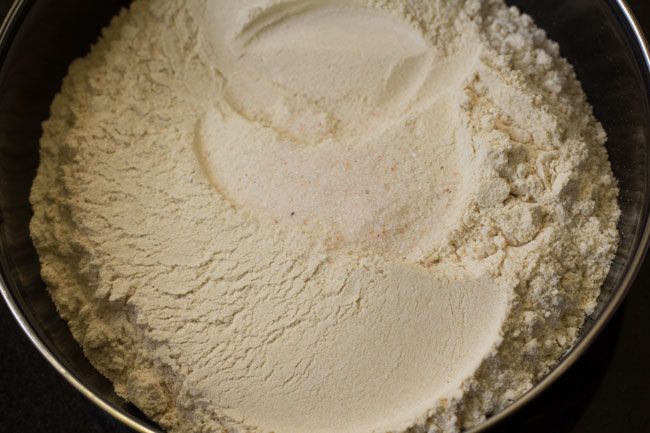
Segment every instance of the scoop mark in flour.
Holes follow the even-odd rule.
[[[370,249],[416,261],[441,245],[455,213],[460,211],[467,188],[468,177],[454,169],[460,165],[456,130],[447,127],[447,114],[454,110],[450,102],[441,100],[435,108],[407,119],[399,126],[379,135],[354,142],[326,141],[314,146],[303,147],[284,139],[266,126],[254,124],[236,115],[226,117],[213,110],[197,123],[195,147],[199,162],[211,183],[235,206],[251,209],[260,216],[302,226],[336,243],[341,242],[355,249]],[[403,138],[405,127],[408,135]]]
[[[357,136],[384,127],[422,96],[424,84],[438,81],[440,77],[430,77],[432,70],[457,70],[433,57],[430,45],[414,27],[391,14],[377,9],[360,8],[361,2],[317,2],[272,4],[246,16],[244,22],[229,30],[228,25],[212,27],[206,30],[208,42],[213,48],[215,59],[226,82],[224,97],[236,112],[250,120],[274,128],[276,132],[298,142],[312,144],[340,136]],[[231,45],[226,55],[218,47],[227,40]],[[445,87],[449,82],[441,81],[439,87]],[[209,16],[220,11],[208,11]]]
[[[334,245],[343,243],[356,249],[369,249],[417,261],[430,254],[441,245],[468,192],[472,170],[463,147],[470,147],[467,131],[462,131],[459,90],[476,63],[475,45],[446,57],[438,57],[420,32],[411,23],[383,10],[360,7],[364,2],[322,1],[310,2],[267,3],[251,9],[234,24],[226,22],[206,28],[206,37],[213,50],[213,61],[224,78],[223,105],[213,108],[198,122],[195,141],[200,162],[212,184],[237,208],[248,208],[263,217],[298,225],[326,237]],[[208,16],[219,13],[208,6]]]

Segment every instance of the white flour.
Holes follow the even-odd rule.
[[[617,245],[618,193],[603,144],[606,139],[570,67],[531,19],[497,0],[431,1],[137,0],[113,22],[87,58],[74,62],[44,126],[40,166],[32,189],[32,235],[42,262],[42,274],[61,313],[92,363],[113,382],[118,392],[171,432],[318,432],[459,431],[502,409],[535,384],[573,344],[586,315],[591,314]]]

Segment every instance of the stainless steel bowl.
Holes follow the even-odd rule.
[[[40,278],[38,260],[29,236],[28,225],[31,214],[28,198],[32,180],[38,163],[38,142],[41,132],[41,122],[48,117],[49,105],[71,61],[86,53],[110,18],[129,0],[17,0],[0,29],[0,291],[21,327],[44,357],[76,388],[102,409],[137,431],[150,433],[161,431],[134,407],[116,396],[110,383],[89,364],[58,314]],[[588,321],[579,342],[544,380],[504,411],[494,415],[471,431],[475,433],[490,428],[532,400],[568,369],[593,341],[617,309],[643,261],[650,234],[648,219],[650,188],[648,140],[650,136],[650,59],[647,45],[637,23],[624,0],[509,0],[533,17],[551,38],[559,42],[563,53],[574,65],[598,117],[609,134],[608,149],[615,174],[620,181],[622,216],[619,226],[622,238],[614,263],[604,286],[597,310]]]

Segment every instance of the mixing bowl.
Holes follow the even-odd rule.
[[[124,0],[20,0],[15,3],[0,30],[0,291],[20,325],[44,357],[76,388],[104,410],[131,427],[142,432],[160,432],[158,428],[134,407],[116,396],[110,383],[88,363],[64,322],[60,319],[39,275],[39,263],[27,229],[32,212],[27,198],[38,161],[38,145],[42,121],[47,118],[49,106],[71,61],[85,53],[114,14],[129,2]],[[533,17],[561,47],[563,55],[572,62],[599,119],[609,135],[607,146],[615,174],[620,181],[622,217],[619,224],[622,240],[600,298],[597,310],[588,320],[579,342],[543,381],[507,409],[494,415],[471,432],[484,431],[526,404],[562,374],[589,346],[619,305],[642,263],[650,232],[648,225],[649,186],[650,88],[650,61],[645,41],[629,9],[622,0],[511,0],[510,4],[518,6]]]

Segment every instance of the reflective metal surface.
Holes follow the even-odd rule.
[[[150,433],[160,431],[135,408],[115,395],[109,382],[92,368],[57,313],[39,277],[38,261],[29,236],[28,225],[31,213],[28,201],[29,190],[38,162],[38,141],[41,132],[40,123],[47,118],[50,101],[57,91],[71,61],[87,52],[102,28],[127,0],[18,0],[0,28],[0,291],[22,328],[45,358],[75,387],[100,407],[137,431]],[[560,44],[563,53],[574,65],[598,117],[609,134],[608,148],[614,171],[620,182],[623,215],[619,226],[623,239],[602,294],[597,311],[589,320],[579,343],[541,383],[511,406],[471,431],[475,433],[486,430],[524,405],[554,381],[579,357],[602,329],[622,300],[642,262],[649,239],[648,214],[650,191],[648,139],[650,135],[650,61],[646,44],[637,24],[623,0],[510,0],[530,15]]]

